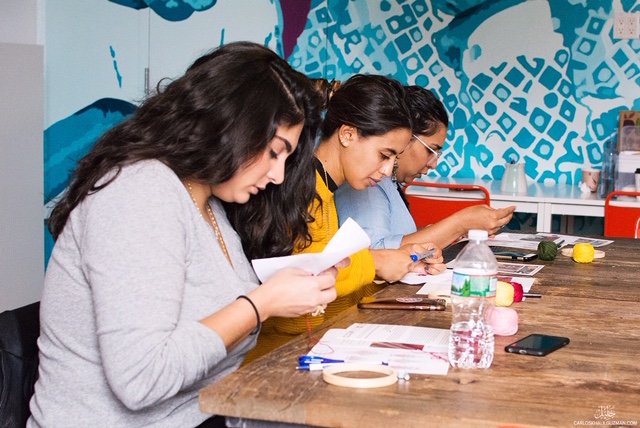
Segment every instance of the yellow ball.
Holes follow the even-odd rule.
[[[495,305],[498,306],[509,306],[513,303],[514,299],[514,288],[509,282],[498,281],[497,283]]]
[[[592,244],[588,243],[577,243],[573,248],[573,261],[580,263],[589,263],[593,261],[595,253],[595,250]]]

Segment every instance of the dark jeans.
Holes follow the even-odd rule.
[[[225,417],[223,416],[216,415],[206,420],[202,423],[195,428],[226,428]]]

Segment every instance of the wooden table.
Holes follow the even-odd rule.
[[[561,254],[534,276],[540,281],[530,291],[543,293],[543,297],[512,304],[520,319],[517,335],[506,337],[496,336],[495,357],[491,368],[482,370],[450,369],[447,376],[412,375],[410,381],[401,381],[391,386],[372,389],[354,389],[329,385],[322,380],[321,372],[296,371],[297,357],[307,352],[307,339],[301,337],[201,390],[200,405],[203,412],[239,417],[334,427],[371,427],[458,426],[462,427],[539,426],[566,427],[598,424],[612,426],[611,421],[625,422],[622,427],[640,423],[640,240],[620,239],[605,247],[606,257],[589,264],[578,264]],[[320,326],[315,333],[318,338],[329,328],[345,328],[355,322],[411,325],[448,328],[451,322],[451,312],[439,312],[360,310],[353,308]],[[543,358],[504,353],[504,346],[531,333],[544,333],[570,337],[571,344]],[[387,296],[414,294],[417,286],[393,284],[380,293]]]

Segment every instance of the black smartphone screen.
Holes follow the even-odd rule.
[[[566,345],[570,342],[569,338],[563,337],[540,334],[532,334],[505,347],[505,352],[517,353],[527,355],[544,356]]]

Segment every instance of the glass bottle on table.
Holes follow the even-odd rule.
[[[497,262],[495,256],[486,243],[489,234],[484,230],[470,230],[468,234],[469,242],[459,254],[454,263],[451,293],[452,322],[450,333],[448,354],[451,366],[467,369],[490,367],[494,354],[494,335],[490,320],[492,310],[494,306],[497,282]]]

